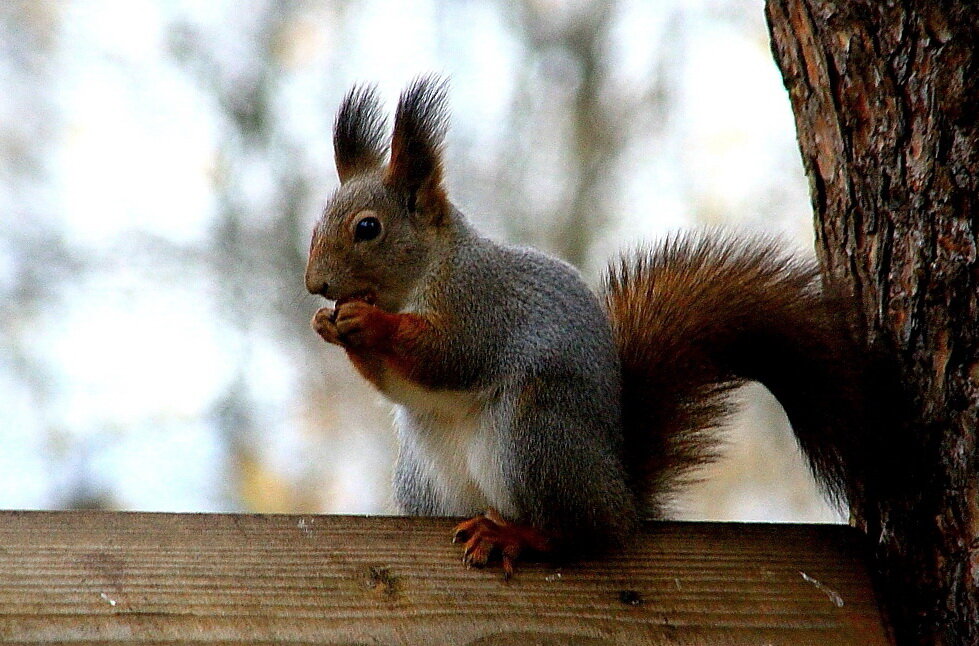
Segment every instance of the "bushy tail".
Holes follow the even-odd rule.
[[[700,234],[673,236],[660,244],[625,257],[609,268],[604,294],[623,363],[625,452],[630,475],[648,513],[659,517],[677,488],[690,478],[694,469],[715,458],[717,445],[716,428],[729,411],[728,392],[748,380],[760,381],[779,399],[815,475],[830,497],[839,502],[861,499],[869,461],[875,460],[866,438],[872,421],[865,405],[866,364],[841,307],[843,300],[827,296],[819,284],[816,264],[784,254],[772,241]]]

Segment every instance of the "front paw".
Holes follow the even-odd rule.
[[[392,322],[393,316],[375,306],[364,301],[356,300],[343,303],[336,309],[335,326],[341,344],[356,349],[382,349],[388,345],[392,334],[394,326]]]
[[[335,321],[336,313],[333,308],[324,307],[320,309],[315,313],[311,323],[312,329],[327,342],[338,345],[343,345],[340,339]]]

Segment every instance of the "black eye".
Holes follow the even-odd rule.
[[[356,241],[366,241],[374,239],[381,233],[382,228],[380,220],[375,217],[364,217],[357,222],[355,226],[354,236]]]

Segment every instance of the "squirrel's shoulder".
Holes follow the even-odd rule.
[[[482,236],[474,236],[459,245],[450,261],[452,274],[463,294],[479,294],[485,297],[513,300],[542,307],[549,305],[580,307],[582,300],[598,302],[579,271],[569,263],[531,247],[501,243]]]
[[[597,296],[588,286],[579,271],[568,263],[533,248],[503,244],[481,237],[474,237],[455,249],[449,262],[451,278],[440,280],[437,309],[443,308],[456,314],[454,319],[468,342],[476,344],[487,343],[507,362],[518,360],[530,365],[537,361],[583,362],[591,366],[613,361],[615,356],[609,319]]]

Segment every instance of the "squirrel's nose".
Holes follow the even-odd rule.
[[[311,275],[307,274],[305,278],[305,285],[310,294],[324,296],[328,293],[329,287],[328,283]]]

